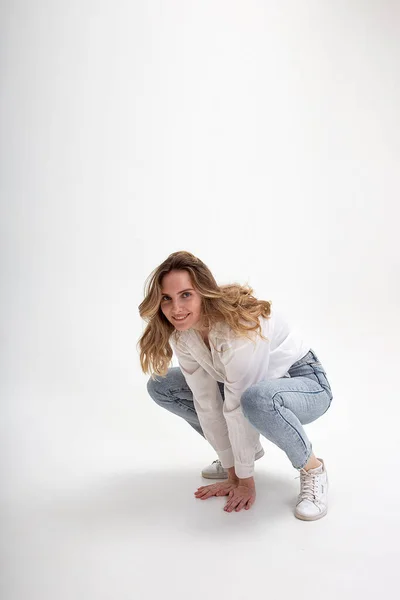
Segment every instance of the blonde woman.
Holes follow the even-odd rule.
[[[165,261],[152,272],[139,313],[148,324],[139,341],[141,367],[144,373],[150,373],[147,388],[149,395],[160,406],[185,420],[210,443],[219,458],[201,472],[205,478],[227,480],[198,488],[195,497],[202,500],[215,496],[229,496],[224,509],[228,512],[249,509],[255,502],[254,462],[263,456],[264,450],[260,442],[260,434],[275,444],[286,453],[293,467],[299,471],[300,489],[294,509],[295,517],[305,520],[319,519],[327,513],[328,478],[324,460],[316,457],[302,425],[316,420],[329,409],[333,396],[325,371],[314,352],[297,332],[291,329],[282,315],[272,307],[272,302],[257,299],[252,294],[252,288],[238,284],[218,285],[208,267],[198,258],[185,250],[169,254]],[[180,367],[169,367],[174,351]]]

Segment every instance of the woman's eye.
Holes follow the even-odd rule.
[[[189,296],[191,296],[191,293],[190,292],[186,292],[183,294],[181,295],[184,296],[187,294]],[[163,296],[161,300],[164,301],[164,299],[170,298],[167,296]]]

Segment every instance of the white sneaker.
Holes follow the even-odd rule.
[[[322,464],[318,467],[310,470],[300,469],[301,489],[297,502],[294,514],[298,518],[304,520],[315,520],[321,518],[327,514],[327,509],[328,476],[323,459],[317,457]]]
[[[228,479],[228,470],[223,467],[220,460],[216,459],[211,465],[209,465],[202,470],[202,475],[204,478],[215,479]],[[265,452],[262,447],[255,455],[255,460],[257,460],[263,456]]]

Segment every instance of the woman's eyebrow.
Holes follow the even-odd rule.
[[[179,294],[184,292],[187,291],[191,290],[194,291],[193,288],[188,288],[184,290],[183,290],[177,293]],[[160,292],[164,295],[169,295],[164,292]]]

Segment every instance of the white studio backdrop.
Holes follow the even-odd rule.
[[[400,70],[399,4],[394,1],[203,1],[181,0],[140,2],[5,0],[0,9],[1,81],[1,453],[3,522],[12,511],[74,485],[79,486],[95,473],[135,472],[183,459],[189,474],[216,457],[190,426],[157,407],[146,394],[147,375],[141,372],[136,344],[144,328],[137,307],[142,300],[145,279],[172,251],[187,250],[202,258],[220,283],[249,283],[258,297],[273,301],[305,335],[325,367],[335,395],[329,415],[307,428],[314,442],[333,461],[363,461],[365,471],[379,469],[383,459],[399,467],[397,447],[399,410],[397,379],[399,352],[400,258],[398,228]],[[24,590],[24,583],[12,579],[24,538],[16,538],[13,553],[3,555],[10,590]],[[43,581],[32,573],[34,588],[43,599]],[[283,467],[288,462],[279,451],[274,455]]]

